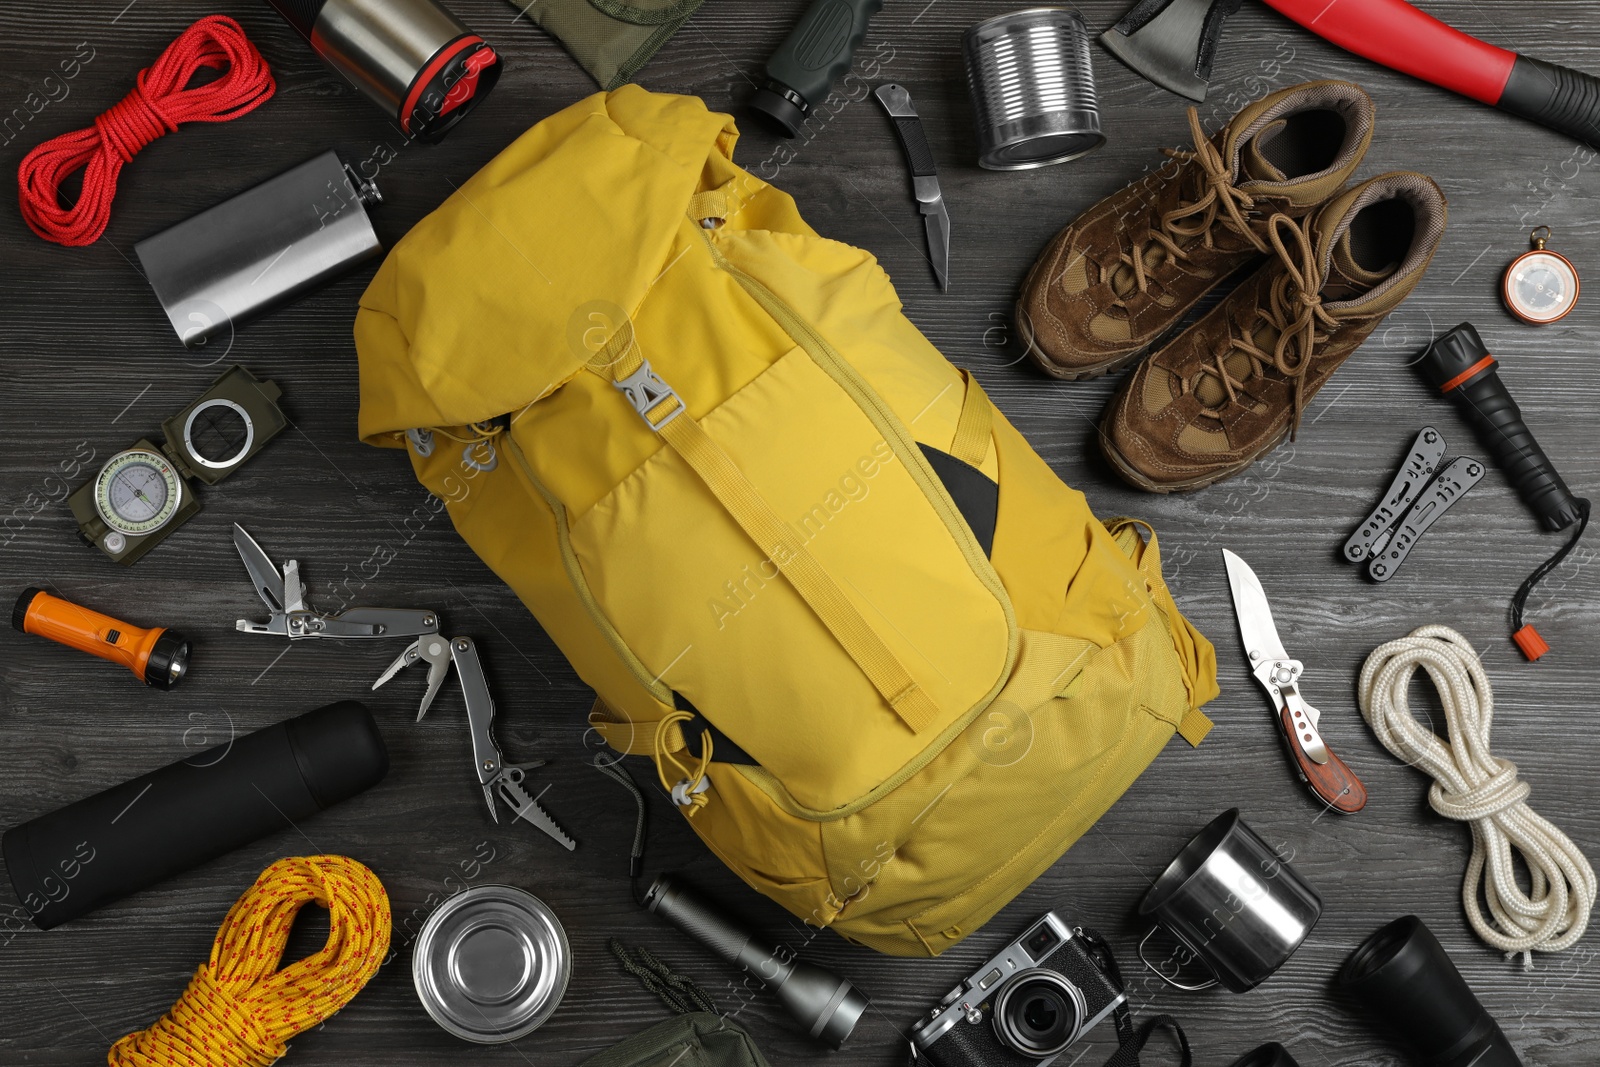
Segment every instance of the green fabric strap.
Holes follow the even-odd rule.
[[[771,1067],[748,1033],[731,1019],[706,1012],[697,1012],[677,1016],[635,1035],[584,1061],[581,1067],[662,1067],[675,1063],[690,1063],[700,1067]]]
[[[634,75],[698,8],[704,0],[537,0],[527,5],[521,0],[508,1],[557,39],[568,52],[592,76],[602,89],[610,91],[632,80]]]

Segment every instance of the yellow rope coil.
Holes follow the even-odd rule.
[[[376,876],[363,864],[343,856],[326,855],[284,858],[270,865],[229,911],[218,932],[208,962],[201,966],[168,1014],[148,1029],[123,1036],[108,1052],[109,1067],[267,1067],[287,1052],[286,1041],[337,1013],[373,977],[387,954],[391,932],[391,913],[386,891]],[[323,949],[279,970],[294,919],[303,906],[314,901],[329,911],[329,936]]]

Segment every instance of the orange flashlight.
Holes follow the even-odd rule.
[[[163,628],[142,629],[35,588],[24,591],[16,603],[12,618],[14,628],[22,632],[38,635],[128,668],[147,685],[164,690],[174,687],[186,674],[190,648],[187,638],[177,631]]]

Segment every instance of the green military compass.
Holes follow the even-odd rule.
[[[94,484],[94,502],[97,513],[111,531],[123,535],[147,535],[167,525],[177,513],[184,498],[185,487],[174,465],[161,454],[143,446],[121,452],[112,457],[102,469]]]
[[[215,484],[233,472],[287,425],[277,402],[282,392],[275,383],[256,379],[249,371],[236,365],[219,378],[204,394],[163,424],[164,446],[144,438],[110,457],[93,479],[74,492],[68,501],[84,537],[117,563],[130,565],[200,510],[201,504],[189,480]]]

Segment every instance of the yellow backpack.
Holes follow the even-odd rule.
[[[539,123],[497,156],[396,245],[363,297],[356,324],[364,441],[407,450],[421,483],[446,502],[457,531],[520,597],[598,695],[591,724],[616,751],[653,758],[662,782],[705,843],[748,883],[811,923],[892,955],[936,955],[973,931],[1048,867],[1122,794],[1176,731],[1196,745],[1211,724],[1197,708],[1217,694],[1213,647],[1180,615],[1161,578],[1156,544],[1132,519],[1101,524],[986,398],[973,377],[954,368],[907,320],[888,277],[867,252],[816,235],[787,196],[732,163],[736,127],[695,99],[628,87],[590,97]]]

